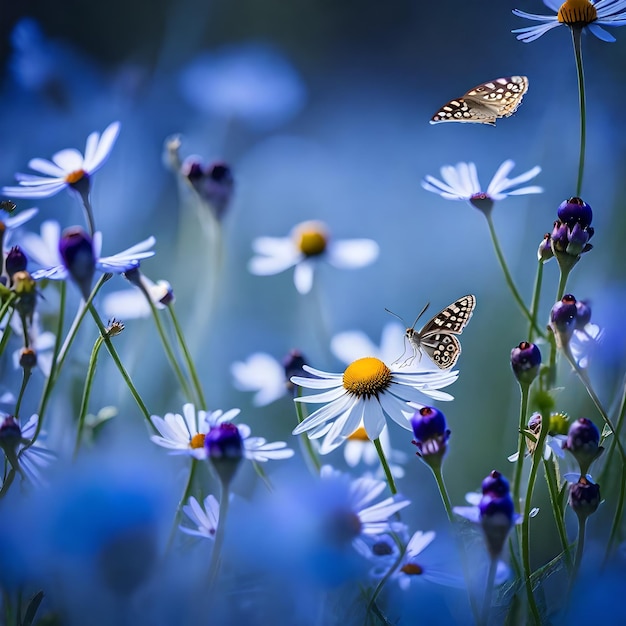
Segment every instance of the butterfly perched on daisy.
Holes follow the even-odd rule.
[[[405,335],[413,350],[413,354],[405,361],[405,365],[411,362],[424,351],[433,362],[441,369],[450,369],[455,365],[461,352],[461,346],[457,335],[461,334],[469,322],[476,305],[476,297],[472,295],[465,295],[443,309],[427,322],[421,330],[415,331],[415,324],[427,309],[429,304],[425,306],[416,319],[412,327],[407,328]],[[387,309],[392,315],[399,317]]]
[[[495,125],[496,119],[511,116],[518,108],[529,85],[528,78],[524,76],[511,76],[495,79],[478,85],[459,98],[452,100],[440,107],[430,121],[431,124],[446,122],[484,123],[483,124]]]

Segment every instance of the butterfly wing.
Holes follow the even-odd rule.
[[[476,303],[476,298],[472,295],[466,295],[456,301],[445,308],[424,325],[419,334],[422,339],[426,336],[438,332],[460,334],[468,323],[473,313]]]
[[[436,365],[441,369],[448,369],[453,367],[456,363],[461,352],[461,346],[459,341],[455,335],[442,332],[435,332],[421,338],[421,347]]]
[[[442,106],[438,112],[430,119],[431,124],[452,121],[474,123],[482,123],[494,125],[497,118],[510,116],[517,110],[528,87],[528,78],[524,76],[513,76],[500,78],[478,85],[466,93],[463,97],[451,101]]]

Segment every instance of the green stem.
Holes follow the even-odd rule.
[[[582,36],[582,27],[576,26],[571,28],[573,45],[576,65],[578,83],[579,99],[580,121],[580,141],[579,162],[576,189],[576,196],[580,196],[581,194],[585,160],[586,130],[586,109],[585,86],[583,66],[581,42]]]
[[[490,213],[485,213],[492,241],[496,255],[502,270],[508,287],[527,320],[530,322],[538,335],[543,337],[544,335],[526,306],[514,283],[499,243],[491,215]]]
[[[532,342],[534,330],[537,325],[537,318],[539,306],[542,283],[543,275],[543,268],[544,264],[543,261],[539,260],[536,274],[531,306],[531,317],[528,334],[529,342]]]
[[[186,485],[177,507],[171,532],[168,540],[167,549],[169,550],[173,543],[175,537],[181,510],[183,506],[192,494],[194,479],[199,462],[196,458],[192,457],[190,469]]]
[[[76,458],[81,444],[83,429],[88,409],[92,386],[94,380],[98,355],[103,342],[102,337],[98,337],[95,342],[91,352],[81,403],[78,420],[76,437],[73,456]]]
[[[30,379],[32,373],[32,369],[30,368],[23,368],[23,375],[22,382],[16,403],[15,410],[15,417],[18,417],[20,412],[21,404],[27,385]]]
[[[572,559],[564,521],[562,508],[559,503],[558,487],[554,473],[554,468],[549,459],[543,459],[545,477],[548,488],[550,503],[553,511],[553,515],[559,536],[566,566],[570,573],[572,569]]]
[[[189,350],[175,312],[173,301],[167,307],[171,317],[175,333],[184,358],[201,406],[204,409],[208,409],[202,388],[193,359]]]
[[[321,464],[311,441],[306,433],[302,433],[300,436],[300,442],[304,453],[308,461],[309,468],[313,474],[319,475],[321,468]],[[296,410],[297,419],[299,424],[303,422],[304,419],[302,403],[298,402],[294,402]],[[302,390],[298,386],[297,397],[301,397]]]
[[[373,442],[380,460],[385,476],[391,492],[395,496],[398,492],[395,482],[379,438],[375,438]]]
[[[577,545],[574,563],[574,567],[570,579],[568,596],[570,595],[579,572],[585,545],[586,531],[586,524],[587,518],[582,516],[578,516],[578,532]]]
[[[518,442],[518,456],[515,468],[513,490],[513,501],[517,510],[521,510],[520,492],[522,471],[524,462],[526,447],[526,439],[524,433],[526,426],[526,420],[528,409],[529,393],[530,385],[519,382],[521,395],[518,433],[519,431]]]
[[[93,304],[89,304],[89,310],[100,331],[100,333],[110,355],[115,363],[138,406],[145,418],[152,428],[154,428],[150,419],[150,413],[133,383],[128,373],[124,367],[112,343],[107,330],[102,321]]]
[[[441,466],[430,466],[434,477],[448,518],[453,525],[455,521],[450,499],[443,477]]]
[[[387,572],[385,574],[378,583],[370,599],[367,609],[367,613],[370,613],[380,593],[387,582],[392,575],[400,565],[403,559],[406,549],[406,547],[395,533],[390,533],[391,538],[392,537],[398,548],[398,556]]]
[[[0,322],[2,322],[5,316],[14,302],[16,298],[16,294],[12,291],[6,298],[2,305],[0,309]],[[9,327],[7,322],[6,327],[7,328]]]
[[[93,216],[93,212],[91,204],[89,197],[89,192],[88,188],[85,192],[81,192],[80,194],[83,204],[84,212],[89,233],[92,238],[95,231],[95,224]]]
[[[219,508],[218,522],[209,570],[209,586],[212,590],[214,586],[219,572],[221,557],[221,552],[225,535],[226,519],[228,511],[229,497],[229,488],[228,484],[222,481],[221,498]]]
[[[622,394],[617,413],[618,414],[618,418],[615,429],[614,435],[611,439],[608,450],[604,456],[604,463],[603,468],[599,476],[598,481],[599,485],[603,483],[606,476],[606,473],[610,467],[611,461],[616,445],[616,441],[620,436],[621,431],[626,413],[626,376],[622,385]]]
[[[481,624],[486,626],[489,621],[489,616],[491,609],[493,589],[497,570],[498,558],[491,558],[490,561],[484,596]]]
[[[556,297],[555,302],[558,302],[562,299],[565,292],[566,284],[573,265],[570,267],[565,267],[560,264],[560,274]]]

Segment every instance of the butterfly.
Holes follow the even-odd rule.
[[[0,209],[2,209],[10,213],[14,211],[17,205],[11,201],[9,200],[3,200],[1,201],[0,202]]]
[[[417,317],[412,327],[406,329],[405,336],[408,340],[413,350],[413,355],[403,363],[408,364],[424,351],[435,364],[441,369],[450,369],[455,365],[461,352],[461,345],[456,335],[460,335],[470,320],[476,305],[476,297],[472,295],[465,295],[446,307],[425,324],[420,331],[415,331],[415,325],[429,306],[428,303]],[[399,317],[387,309],[392,315]]]
[[[511,76],[492,80],[476,86],[460,98],[452,100],[441,107],[430,120],[431,124],[446,122],[456,122],[479,123],[495,125],[496,119],[511,116],[518,108],[529,85],[528,78],[524,76]]]

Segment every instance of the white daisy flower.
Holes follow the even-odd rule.
[[[37,431],[39,419],[38,415],[34,413],[22,428],[17,419],[10,415],[5,415],[0,424],[0,446],[4,451],[8,461],[13,469],[35,484],[42,485],[46,483],[42,475],[42,470],[49,466],[57,456],[41,443],[31,443]],[[45,435],[43,431],[39,433],[40,438]]]
[[[114,122],[107,127],[101,137],[98,132],[91,133],[87,139],[84,157],[78,150],[72,148],[62,150],[54,154],[51,162],[45,159],[37,158],[30,160],[28,164],[31,169],[46,176],[17,173],[18,186],[7,186],[2,188],[2,194],[8,197],[21,198],[46,198],[54,195],[63,189],[68,188],[76,190],[83,194],[84,190],[89,188],[90,177],[104,165],[111,152],[120,130],[120,122]]]
[[[177,455],[189,455],[201,460],[208,458],[204,443],[205,437],[210,428],[226,422],[231,422],[240,413],[240,409],[234,409],[224,412],[220,410],[209,412],[201,410],[197,411],[191,402],[183,406],[183,415],[170,413],[166,414],[163,418],[155,415],[151,416],[151,422],[161,435],[151,435],[151,440],[158,445],[170,449],[170,454]],[[251,428],[245,424],[236,424],[243,442],[243,457],[255,462],[290,458],[294,453],[285,442],[267,442],[264,438],[251,436]]]
[[[259,352],[251,354],[245,361],[234,362],[231,366],[234,386],[239,390],[244,391],[255,392],[252,401],[255,406],[266,406],[284,396],[288,390],[284,367],[272,356],[266,353]]]
[[[560,26],[582,29],[591,33],[599,39],[608,42],[614,42],[615,38],[600,26],[621,26],[626,24],[626,0],[567,0],[562,3],[558,0],[543,0],[545,5],[557,14],[552,16],[532,14],[516,9],[512,10],[514,15],[541,23],[537,25],[516,29],[511,32],[518,33],[517,38],[526,44],[534,41],[550,30]]]
[[[422,187],[428,191],[436,193],[446,199],[467,201],[479,210],[486,211],[491,209],[494,202],[504,199],[509,196],[542,193],[543,189],[537,186],[529,186],[516,189],[511,188],[531,180],[540,173],[541,169],[538,165],[515,178],[509,179],[508,175],[516,164],[511,160],[506,160],[499,167],[488,186],[484,192],[478,179],[476,165],[472,162],[461,162],[454,166],[447,165],[442,167],[440,171],[443,182],[427,174],[422,183]]]
[[[253,257],[249,263],[249,271],[256,275],[275,275],[294,266],[294,283],[299,293],[305,294],[312,289],[315,264],[319,259],[325,259],[333,266],[342,269],[354,269],[363,267],[375,261],[379,252],[378,244],[370,239],[330,240],[326,225],[318,221],[306,221],[294,227],[290,236],[285,238],[261,237],[254,240],[253,249],[258,256]]]
[[[325,437],[320,449],[320,454],[326,454],[347,439],[362,423],[368,437],[372,440],[379,438],[388,417],[407,430],[411,430],[410,418],[425,396],[439,395],[437,390],[454,382],[458,376],[458,372],[443,371],[433,372],[410,372],[394,364],[389,366],[376,357],[364,357],[354,361],[341,373],[330,373],[304,366],[305,370],[318,378],[293,377],[291,382],[305,388],[326,390],[319,394],[295,398],[296,402],[327,404],[315,411],[300,423],[293,432],[294,436],[309,431],[309,438]]]
[[[187,534],[206,538],[214,540],[219,520],[219,504],[217,500],[213,495],[209,494],[204,501],[204,506],[201,506],[195,497],[190,497],[188,503],[182,507],[183,512],[194,524],[197,528],[192,528],[182,525],[179,526],[180,530]]]

